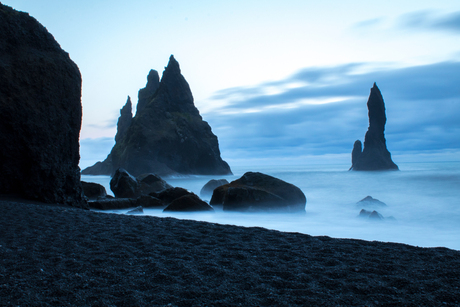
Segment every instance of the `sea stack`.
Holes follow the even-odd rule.
[[[352,165],[350,170],[361,171],[394,170],[398,170],[398,166],[391,160],[391,155],[387,148],[384,133],[386,121],[385,106],[381,92],[375,83],[373,84],[367,104],[369,120],[369,127],[366,133],[364,143],[364,148],[361,152],[362,145],[360,140],[355,141],[352,153]]]
[[[82,174],[97,175],[113,175],[118,168],[123,168],[131,174],[137,176],[146,173],[153,173],[164,176],[180,174],[219,175],[232,174],[229,165],[221,159],[217,138],[212,132],[208,123],[203,120],[194,104],[193,97],[189,85],[181,73],[179,64],[171,54],[169,62],[164,71],[160,83],[158,74],[155,70],[151,70],[148,75],[146,87],[139,91],[137,111],[125,133],[121,132],[119,125],[116,142],[107,159],[83,170]],[[127,117],[122,109],[119,123],[123,116]]]
[[[44,26],[26,13],[17,11],[0,3],[0,175],[0,194],[9,194],[21,198],[36,200],[47,203],[59,203],[86,208],[87,204],[82,197],[82,186],[80,180],[79,157],[79,137],[82,116],[81,95],[81,77],[79,69]]]

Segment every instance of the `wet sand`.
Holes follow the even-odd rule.
[[[318,237],[295,233],[287,233],[259,228],[249,228],[169,218],[107,214],[59,206],[0,200],[0,306],[259,306],[460,306],[460,252],[444,248],[422,248],[401,244]]]

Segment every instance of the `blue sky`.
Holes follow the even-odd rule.
[[[113,145],[119,111],[129,94],[136,105],[138,89],[144,87],[149,69],[157,69],[161,75],[171,53],[179,61],[183,74],[191,87],[196,105],[219,139],[222,155],[231,164],[258,161],[276,163],[287,163],[328,161],[347,162],[355,139],[363,139],[368,126],[366,102],[373,82],[377,83],[385,99],[388,119],[386,129],[387,144],[396,161],[437,160],[460,160],[460,138],[460,4],[459,0],[427,1],[297,1],[293,0],[277,1],[109,1],[7,0],[2,3],[31,14],[47,28],[80,68],[83,79],[82,99],[83,123],[81,134],[81,168],[105,158]]]

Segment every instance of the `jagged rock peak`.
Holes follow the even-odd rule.
[[[117,133],[115,137],[115,141],[117,142],[121,140],[124,136],[126,132],[131,124],[132,118],[133,117],[132,112],[132,103],[130,97],[129,95],[126,103],[120,111],[120,116],[118,120],[117,127]]]
[[[367,104],[369,120],[369,128],[365,135],[364,148],[361,153],[361,143],[359,140],[355,142],[352,154],[352,166],[349,170],[398,170],[398,166],[392,161],[390,153],[387,148],[384,133],[386,121],[385,106],[382,94],[376,84],[375,82],[371,89]]]
[[[152,69],[149,73],[147,77],[147,82],[146,87],[139,90],[138,95],[138,101],[136,114],[142,111],[146,104],[152,100],[155,93],[159,86],[160,82],[160,80],[159,75],[157,71]]]

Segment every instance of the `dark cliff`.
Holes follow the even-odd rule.
[[[179,64],[172,55],[160,81],[157,85],[158,74],[152,69],[149,74],[147,86],[139,91],[139,101],[141,105],[137,107],[137,112],[123,138],[118,140],[106,160],[84,170],[82,174],[113,174],[120,166],[135,176],[149,172],[161,175],[184,174],[223,175],[232,173],[226,162],[221,159],[217,138],[212,132],[208,123],[203,120],[194,104],[193,97],[189,85],[181,73]]]
[[[21,197],[51,203],[63,203],[80,207],[85,206],[82,196],[82,189],[80,181],[79,157],[79,136],[82,115],[81,98],[81,77],[78,67],[62,49],[51,34],[36,20],[27,14],[0,4],[0,184],[0,194],[14,194]]]
[[[398,170],[398,166],[392,161],[390,153],[387,148],[384,133],[386,121],[385,106],[381,92],[375,83],[373,84],[367,104],[369,120],[369,128],[365,135],[364,148],[361,153],[361,143],[359,140],[355,142],[352,154],[352,165],[351,170],[361,171],[372,170]]]

